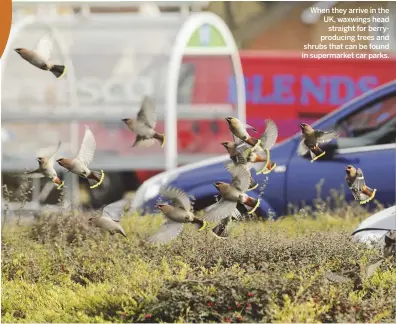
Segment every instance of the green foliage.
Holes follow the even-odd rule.
[[[167,246],[151,246],[145,240],[155,232],[162,221],[163,217],[140,217],[134,213],[121,220],[129,240],[119,235],[111,236],[85,224],[87,215],[63,212],[58,215],[49,215],[32,226],[7,226],[3,232],[2,243],[2,322],[76,322],[85,323],[116,322],[357,322],[394,322],[396,318],[396,265],[393,259],[385,261],[372,277],[364,280],[359,289],[352,283],[335,284],[324,278],[324,271],[340,273],[351,271],[358,273],[361,266],[374,261],[381,256],[381,251],[371,250],[350,240],[350,232],[368,214],[361,209],[346,207],[335,214],[324,211],[287,217],[278,221],[248,221],[236,224],[227,240],[216,239],[209,231],[197,232],[195,227],[187,225],[181,236]]]

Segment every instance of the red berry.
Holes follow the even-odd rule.
[[[246,308],[251,308],[251,304],[249,302],[247,305],[246,303]]]
[[[229,318],[224,318],[224,321],[227,322],[231,322],[231,319]]]
[[[238,321],[242,321],[243,320],[242,316],[238,316],[237,319]]]
[[[145,319],[150,319],[152,315],[150,314],[145,314]]]
[[[212,308],[213,304],[212,302],[208,302],[207,304],[210,308],[211,306]]]
[[[253,297],[255,295],[253,293],[249,292],[248,292],[247,296],[249,297]]]
[[[230,306],[228,306],[228,309],[231,310],[233,308]]]

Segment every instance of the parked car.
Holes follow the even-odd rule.
[[[359,242],[366,243],[371,246],[377,245],[376,243],[380,244],[384,244],[384,238],[387,233],[391,231],[396,231],[396,205],[380,211],[372,215],[361,222],[357,228],[353,231],[352,236],[354,240]]]
[[[302,157],[297,154],[297,149],[300,139],[300,132],[274,146],[271,152],[271,159],[277,163],[277,167],[268,175],[257,175],[253,170],[252,175],[256,182],[263,184],[268,176],[268,181],[263,194],[261,204],[257,212],[262,215],[268,215],[270,210],[275,218],[287,214],[288,204],[299,205],[303,202],[307,205],[312,205],[317,197],[317,190],[316,185],[322,181],[321,194],[322,199],[329,196],[332,189],[339,189],[344,193],[346,201],[350,201],[354,198],[345,182],[345,166],[351,164],[363,170],[367,185],[378,190],[374,199],[387,206],[395,204],[396,108],[396,81],[391,81],[351,100],[313,124],[313,127],[324,130],[335,129],[340,133],[340,137],[332,141],[324,147],[326,155],[311,164],[309,155]],[[231,181],[231,176],[223,166],[230,159],[225,155],[209,160],[183,166],[174,170],[156,175],[143,183],[136,193],[132,207],[136,209],[141,208],[152,210],[157,200],[160,186],[166,183],[182,189],[196,198],[195,209],[199,210],[213,203],[218,192],[213,185],[213,181]],[[255,198],[259,196],[260,192],[258,188],[248,193]]]

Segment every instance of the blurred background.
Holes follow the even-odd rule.
[[[323,8],[388,7],[391,13],[390,22],[381,24],[390,28],[390,53],[396,53],[396,2],[322,2],[256,1],[248,2],[194,1],[106,2],[57,2],[13,1],[13,29],[2,64],[2,180],[18,197],[22,179],[11,175],[37,166],[36,156],[44,149],[54,148],[60,139],[62,143],[59,155],[73,157],[77,152],[82,139],[85,124],[89,125],[96,138],[97,146],[92,169],[103,168],[106,174],[104,185],[91,191],[86,181],[57,170],[67,184],[66,193],[69,199],[97,208],[119,199],[138,188],[146,179],[168,168],[224,154],[224,149],[219,142],[231,139],[224,117],[231,115],[240,117],[262,133],[265,118],[271,118],[278,124],[280,141],[296,133],[301,122],[311,123],[353,98],[395,78],[396,57],[386,60],[328,60],[301,59],[301,52],[305,43],[317,44],[327,28],[320,15],[311,14],[310,6],[319,6]],[[157,145],[147,149],[130,148],[135,138],[120,119],[135,116],[139,109],[142,98],[147,93],[155,99],[159,116],[158,127],[160,132],[166,131],[165,119],[171,107],[175,107],[177,119],[176,146],[168,137],[164,150]],[[41,37],[49,33],[55,42],[51,61],[67,65],[67,75],[61,80],[24,62],[12,49],[19,47],[34,48]],[[43,204],[56,204],[59,193],[48,179],[34,180],[35,189],[29,195],[32,210]],[[214,19],[199,15],[209,12],[218,17]]]

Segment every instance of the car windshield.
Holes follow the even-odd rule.
[[[371,145],[389,144],[395,142],[396,134],[396,92],[386,97],[369,104],[358,111],[338,121],[334,127],[340,134],[337,144],[338,148],[348,148]]]

